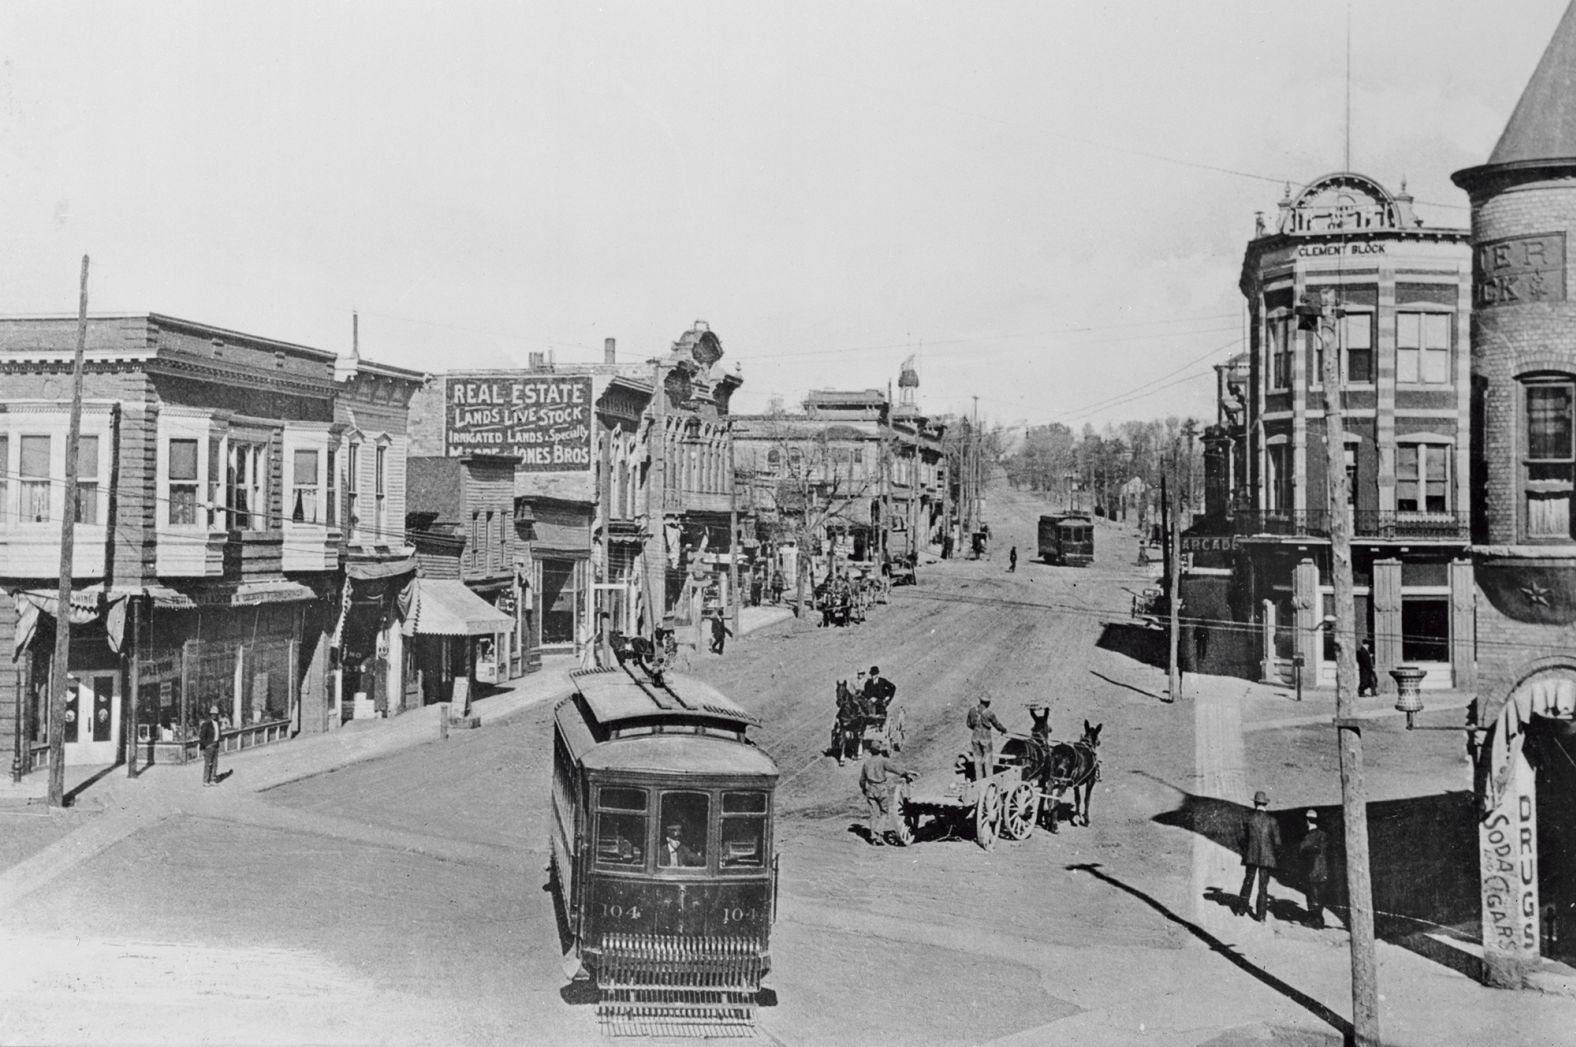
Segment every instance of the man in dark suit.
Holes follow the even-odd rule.
[[[1242,841],[1242,857],[1246,871],[1239,895],[1238,915],[1248,913],[1254,878],[1258,878],[1258,896],[1252,919],[1258,922],[1264,922],[1268,898],[1268,881],[1272,871],[1277,867],[1281,840],[1278,824],[1267,812],[1268,796],[1262,789],[1254,795],[1254,810],[1244,825]]]
[[[1318,812],[1311,808],[1306,811],[1307,830],[1297,848],[1304,864],[1304,890],[1306,901],[1308,925],[1317,928],[1324,928],[1324,911],[1329,876],[1328,843],[1327,835],[1320,825]]]
[[[879,666],[872,666],[863,686],[862,693],[866,709],[871,714],[885,716],[888,706],[895,696],[896,689],[893,683],[880,675]]]
[[[203,786],[218,785],[217,763],[219,752],[221,731],[217,706],[209,706],[207,717],[199,725],[199,744],[204,760],[204,769]]]

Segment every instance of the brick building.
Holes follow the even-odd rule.
[[[1496,985],[1515,987],[1549,951],[1571,958],[1576,939],[1576,715],[1576,413],[1576,305],[1570,298],[1571,245],[1576,236],[1576,92],[1569,74],[1576,65],[1576,5],[1566,12],[1487,163],[1452,176],[1471,198],[1474,254],[1472,323],[1474,559],[1479,641],[1475,722],[1484,728],[1475,746],[1482,884],[1482,932],[1488,977]]]
[[[1299,673],[1303,687],[1334,686],[1334,644],[1327,622],[1333,614],[1321,364],[1324,341],[1317,332],[1300,329],[1293,310],[1304,298],[1333,290],[1338,307],[1350,505],[1337,508],[1351,520],[1359,639],[1371,644],[1381,687],[1394,688],[1386,670],[1405,663],[1427,668],[1426,687],[1472,688],[1474,636],[1469,548],[1470,364],[1468,325],[1471,256],[1466,230],[1428,226],[1412,213],[1411,199],[1359,174],[1341,173],[1320,178],[1282,200],[1273,229],[1262,220],[1245,253],[1240,288],[1248,302],[1251,336],[1245,374],[1240,359],[1221,370],[1221,422],[1205,436],[1210,511],[1192,533],[1213,543],[1223,531],[1232,535],[1229,569],[1202,567],[1184,582],[1183,598],[1192,622],[1186,652],[1196,669],[1254,672],[1265,680],[1291,682]]]
[[[177,763],[195,754],[195,726],[209,704],[221,708],[227,746],[252,745],[330,726],[338,701],[344,559],[394,563],[410,555],[402,540],[403,409],[422,374],[358,361],[341,362],[330,352],[155,314],[91,318],[87,326],[82,437],[78,458],[81,501],[73,551],[72,637],[64,757],[70,763],[117,763],[134,740],[139,759]],[[66,445],[76,321],[38,318],[0,320],[0,637],[14,654],[12,669],[0,673],[0,736],[19,775],[45,766]],[[365,457],[366,476],[378,476],[378,500],[402,525],[375,537],[358,529],[354,471]],[[360,405],[364,443],[348,436],[340,416]]]

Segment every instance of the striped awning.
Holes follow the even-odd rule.
[[[413,607],[402,628],[404,635],[431,635],[464,636],[493,635],[514,629],[514,619],[495,608],[479,597],[461,582],[455,580],[417,579]]]

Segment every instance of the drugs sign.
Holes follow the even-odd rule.
[[[592,464],[592,380],[588,377],[511,375],[488,378],[447,379],[445,427],[447,454],[506,454],[521,457],[520,471],[537,472],[589,471]]]

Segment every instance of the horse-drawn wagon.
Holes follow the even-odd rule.
[[[921,781],[900,787],[896,799],[900,842],[909,843],[917,836],[972,837],[983,849],[991,850],[997,839],[1026,840],[1041,823],[1056,833],[1062,804],[1071,794],[1074,824],[1088,824],[1089,795],[1099,776],[1098,744],[1101,726],[1085,722],[1083,735],[1076,743],[1054,742],[1042,735],[1008,734],[995,755],[992,772],[976,780],[969,757],[960,754],[954,765],[955,777],[943,782]]]
[[[890,752],[901,752],[905,736],[905,716],[903,706],[894,698],[879,707],[871,706],[844,681],[839,681],[837,688],[837,715],[832,727],[831,750],[840,762],[846,757],[858,758],[873,750],[878,740],[886,743]]]

